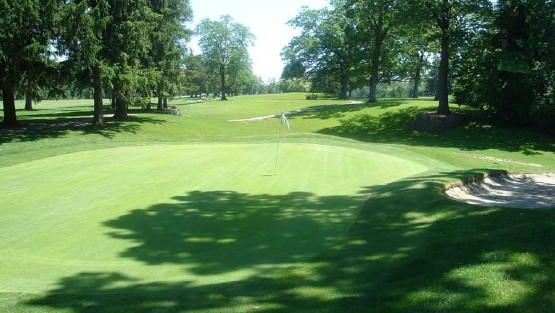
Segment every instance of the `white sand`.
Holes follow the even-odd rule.
[[[555,173],[544,173],[542,174],[514,174],[494,176],[487,177],[481,181],[466,184],[461,186],[457,186],[447,189],[445,193],[451,198],[471,204],[484,206],[488,206],[520,208],[555,208]]]

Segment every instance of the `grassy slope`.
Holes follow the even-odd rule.
[[[219,311],[311,311],[492,312],[550,312],[555,308],[554,235],[555,214],[550,210],[527,210],[476,208],[445,199],[438,191],[447,182],[496,169],[516,171],[554,171],[555,159],[552,138],[477,124],[442,134],[420,134],[409,131],[410,117],[417,111],[436,105],[426,101],[385,100],[374,106],[341,103],[333,100],[303,101],[303,95],[237,97],[226,103],[214,102],[186,104],[187,98],[179,102],[182,117],[142,114],[132,117],[130,122],[41,132],[3,134],[0,143],[3,198],[13,202],[1,207],[2,223],[0,243],[9,248],[0,258],[9,259],[10,270],[0,274],[5,293],[0,293],[0,311],[61,310],[80,312],[178,310]],[[273,155],[279,127],[278,121],[232,122],[228,120],[273,114],[310,106],[318,107],[289,116],[293,130],[283,130],[283,147],[277,183],[267,183],[277,177],[259,175],[274,170],[269,155]],[[30,119],[82,115],[89,108],[65,103],[43,103],[35,113],[19,112]],[[355,218],[352,211],[366,194],[372,195]],[[118,186],[128,191],[129,199],[117,199]],[[65,271],[50,271],[59,260],[66,262]],[[45,207],[38,213],[28,213],[38,203]],[[194,211],[209,206],[215,211],[210,213]],[[91,192],[99,195],[99,201],[89,201]],[[79,202],[69,215],[62,211]],[[232,177],[237,171],[248,180]],[[88,151],[121,146],[116,150]],[[18,248],[28,256],[21,261]],[[32,289],[39,294],[17,292]],[[127,179],[116,180],[120,171]],[[402,160],[394,164],[389,155]],[[29,188],[34,196],[22,195]],[[203,172],[208,167],[217,174]],[[55,245],[61,238],[68,243]],[[196,252],[184,256],[183,250]],[[162,182],[154,187],[149,181]]]

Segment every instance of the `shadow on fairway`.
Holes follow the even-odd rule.
[[[318,133],[349,138],[365,142],[384,143],[396,143],[420,146],[439,147],[454,147],[470,151],[474,150],[497,149],[512,152],[520,152],[524,154],[542,154],[542,152],[555,152],[555,140],[551,136],[522,129],[512,129],[499,126],[494,127],[473,122],[466,126],[441,132],[417,132],[412,129],[412,123],[416,115],[421,112],[430,111],[431,108],[412,107],[381,113],[377,116],[363,113],[346,117],[345,113],[358,111],[368,107],[367,105],[359,104],[353,107],[335,106],[328,109],[324,108],[319,112],[308,111],[300,114],[304,118],[317,118],[321,119],[334,118],[339,118],[340,125],[319,130]],[[519,135],[515,136],[516,131]]]
[[[171,263],[188,265],[188,270],[199,275],[217,275],[243,269],[258,270],[263,268],[280,266],[303,261],[324,249],[333,246],[348,230],[358,207],[364,199],[346,196],[324,196],[320,197],[304,192],[295,192],[284,195],[253,195],[227,191],[215,191],[209,192],[193,191],[184,196],[179,196],[172,198],[177,203],[155,205],[147,209],[138,209],[104,224],[115,230],[108,235],[137,244],[122,253],[123,257],[130,258],[152,265]]]
[[[291,116],[300,117],[308,119],[336,119],[345,117],[347,113],[356,112],[369,108],[377,108],[384,109],[401,105],[403,102],[399,99],[387,99],[379,102],[370,104],[357,101],[351,103],[343,104],[321,105],[310,106],[302,110],[302,112],[292,113]]]
[[[151,117],[139,116],[130,116],[126,121],[116,121],[109,117],[105,118],[105,124],[101,125],[92,125],[92,118],[88,117],[41,119],[26,120],[20,121],[20,126],[16,128],[0,128],[0,145],[18,141],[22,142],[31,141],[37,141],[42,139],[63,137],[70,132],[80,132],[83,134],[97,134],[110,139],[114,138],[117,133],[135,133],[139,131],[141,127],[140,125],[145,123],[158,124],[164,123],[163,120]],[[56,114],[52,116],[60,116]]]
[[[23,121],[41,120],[48,119],[75,118],[81,118],[89,115],[92,122],[92,114],[94,113],[77,109],[82,109],[82,107],[75,106],[73,107],[66,107],[58,109],[54,111],[49,109],[35,109],[30,111],[30,115],[26,116],[20,116],[20,120]],[[104,112],[104,117],[106,118],[112,116],[114,112]],[[29,113],[29,111],[22,111],[22,113]]]
[[[555,210],[529,210],[478,208],[452,201],[439,193],[442,179],[467,177],[469,171],[443,173],[437,176],[417,177],[364,189],[372,194],[364,206],[348,235],[335,238],[308,239],[334,242],[316,256],[309,259],[310,265],[265,272],[239,281],[197,287],[190,281],[175,282],[142,283],[118,273],[83,273],[61,279],[57,287],[47,294],[27,302],[28,309],[69,309],[73,312],[183,312],[191,310],[233,312],[543,312],[552,312],[555,302],[555,270],[553,266],[555,255]],[[301,211],[272,213],[260,216],[255,220],[272,219],[269,224],[290,220],[293,225],[276,229],[275,239],[266,244],[303,245],[303,237],[287,238],[301,227],[331,227],[314,212],[332,213],[327,201],[352,203],[357,201],[348,197],[316,198],[307,202],[304,195],[288,195],[292,200],[264,195],[250,195],[221,192],[198,192],[178,199],[189,207],[220,208],[211,215],[193,217],[181,208],[182,204],[156,206],[143,211],[136,211],[106,224],[114,228],[114,237],[137,242],[137,248],[127,251],[125,256],[155,265],[164,262],[191,262],[178,254],[184,249],[197,252],[217,248],[217,240],[194,244],[185,244],[187,238],[226,238],[239,237],[243,226],[254,221],[247,212],[253,208],[276,208],[288,201],[287,205]],[[244,261],[234,260],[233,250],[228,254],[212,254],[212,259],[196,257],[198,273],[221,273],[241,267],[251,267],[259,263],[254,256]],[[295,258],[304,252],[300,251],[295,255],[267,254],[261,262],[302,264],[307,261]],[[222,229],[194,228],[199,219],[215,219]],[[233,210],[234,216],[225,216],[231,204],[241,206],[241,210]],[[164,243],[163,240],[179,240],[181,243]],[[302,211],[310,207],[316,208],[313,212]],[[476,169],[473,173],[477,175],[485,171]]]

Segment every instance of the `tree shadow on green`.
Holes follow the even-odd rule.
[[[191,310],[234,312],[472,312],[552,312],[555,304],[555,242],[555,210],[527,210],[474,207],[448,199],[440,191],[446,178],[464,178],[470,175],[481,175],[487,169],[477,169],[472,171],[459,171],[411,178],[362,190],[371,194],[347,235],[324,240],[326,249],[304,261],[290,256],[274,255],[276,262],[286,262],[300,265],[260,273],[239,281],[200,286],[187,281],[177,282],[142,283],[118,273],[82,273],[61,279],[54,290],[27,303],[29,309],[69,309],[74,312],[185,312]],[[189,261],[178,254],[183,248],[200,251],[206,248],[213,249],[217,243],[206,245],[170,244],[157,247],[154,242],[172,239],[183,241],[188,236],[221,238],[215,229],[196,228],[172,222],[170,218],[195,220],[176,205],[174,209],[153,206],[142,213],[132,212],[127,216],[106,223],[115,230],[112,236],[137,242],[137,250],[131,249],[124,256],[152,264]],[[218,192],[205,195],[199,194],[183,199],[192,208],[191,202],[208,207],[221,206],[221,210],[210,216],[200,216],[196,219],[217,218],[219,226],[233,228],[220,230],[227,237],[240,237],[242,225],[255,221],[245,216],[224,218],[230,199],[249,210],[249,205],[274,207],[270,204],[255,203],[278,200],[275,196],[233,194]],[[306,223],[295,224],[298,219],[312,219],[315,227],[326,227],[329,222],[302,211],[297,216],[293,213],[268,214],[259,217],[286,221],[291,218],[283,215],[293,214],[291,228],[277,228],[275,244],[281,239],[290,246],[306,239],[298,235],[298,228],[307,227]],[[212,260],[197,257],[197,261],[212,263],[195,269],[199,273],[216,273],[259,264],[255,259],[237,262],[231,253]],[[305,195],[299,194],[289,206],[300,208],[315,206],[321,209],[327,198],[305,201]],[[166,224],[173,235],[153,234],[162,231]],[[357,202],[347,197],[333,197],[334,201]],[[154,241],[150,236],[163,236]]]
[[[263,311],[282,311],[293,306],[300,309],[310,307],[319,300],[315,295],[310,302],[304,302],[311,297],[299,297],[294,294],[295,279],[305,286],[306,277],[288,272],[307,263],[322,251],[337,246],[343,239],[364,200],[364,196],[319,196],[304,192],[296,192],[283,195],[254,195],[228,191],[195,191],[182,196],[175,196],[171,202],[133,211],[116,219],[106,221],[105,225],[114,230],[107,235],[136,244],[122,253],[122,257],[129,258],[154,266],[168,263],[187,266],[187,270],[200,275],[224,274],[241,269],[252,269],[256,274],[242,280],[198,287],[198,282],[182,281],[175,283],[142,283],[121,273],[85,272],[61,279],[57,288],[43,298],[28,301],[29,307],[49,307],[57,309],[70,309],[76,312],[150,312],[158,310],[171,312],[186,311],[196,309],[217,309],[240,312],[251,311],[256,307]],[[283,271],[286,275],[275,274]]]
[[[176,264],[188,264],[188,270],[201,275],[210,275],[221,274],[247,268],[253,270],[267,266],[278,266],[304,261],[321,250],[331,246],[346,233],[363,198],[344,196],[319,196],[304,192],[297,192],[284,195],[252,195],[228,191],[214,191],[208,192],[194,191],[182,196],[177,196],[172,199],[176,203],[160,204],[144,209],[137,209],[114,220],[106,221],[105,225],[115,230],[108,235],[115,238],[132,242],[137,244],[122,253],[122,257],[131,258],[152,265],[171,263]]]
[[[552,266],[555,255],[555,245],[551,239],[555,234],[555,210],[530,210],[482,208],[463,204],[449,199],[441,193],[444,177],[465,179],[471,176],[481,176],[488,169],[477,169],[472,171],[458,171],[400,181],[381,186],[372,186],[367,190],[372,194],[351,231],[350,238],[356,244],[345,247],[341,252],[344,257],[335,257],[342,262],[335,265],[341,268],[356,268],[361,277],[377,268],[382,268],[374,280],[358,279],[350,273],[345,274],[345,280],[351,282],[355,292],[361,295],[352,305],[362,307],[378,302],[376,311],[389,312],[530,312],[549,312],[555,303],[555,271]],[[515,280],[514,270],[524,274]],[[523,256],[535,261],[519,262]],[[368,251],[380,251],[369,257]]]

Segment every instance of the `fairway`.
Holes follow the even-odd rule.
[[[83,273],[118,273],[125,276],[130,284],[180,281],[195,286],[242,280],[278,268],[299,266],[325,249],[329,249],[345,237],[367,195],[368,186],[388,183],[426,171],[427,167],[418,163],[382,153],[330,145],[283,143],[279,149],[279,158],[276,166],[277,145],[273,143],[260,144],[218,144],[148,145],[85,151],[60,155],[0,168],[2,199],[0,226],[0,292],[38,293],[53,290],[62,278]]]

